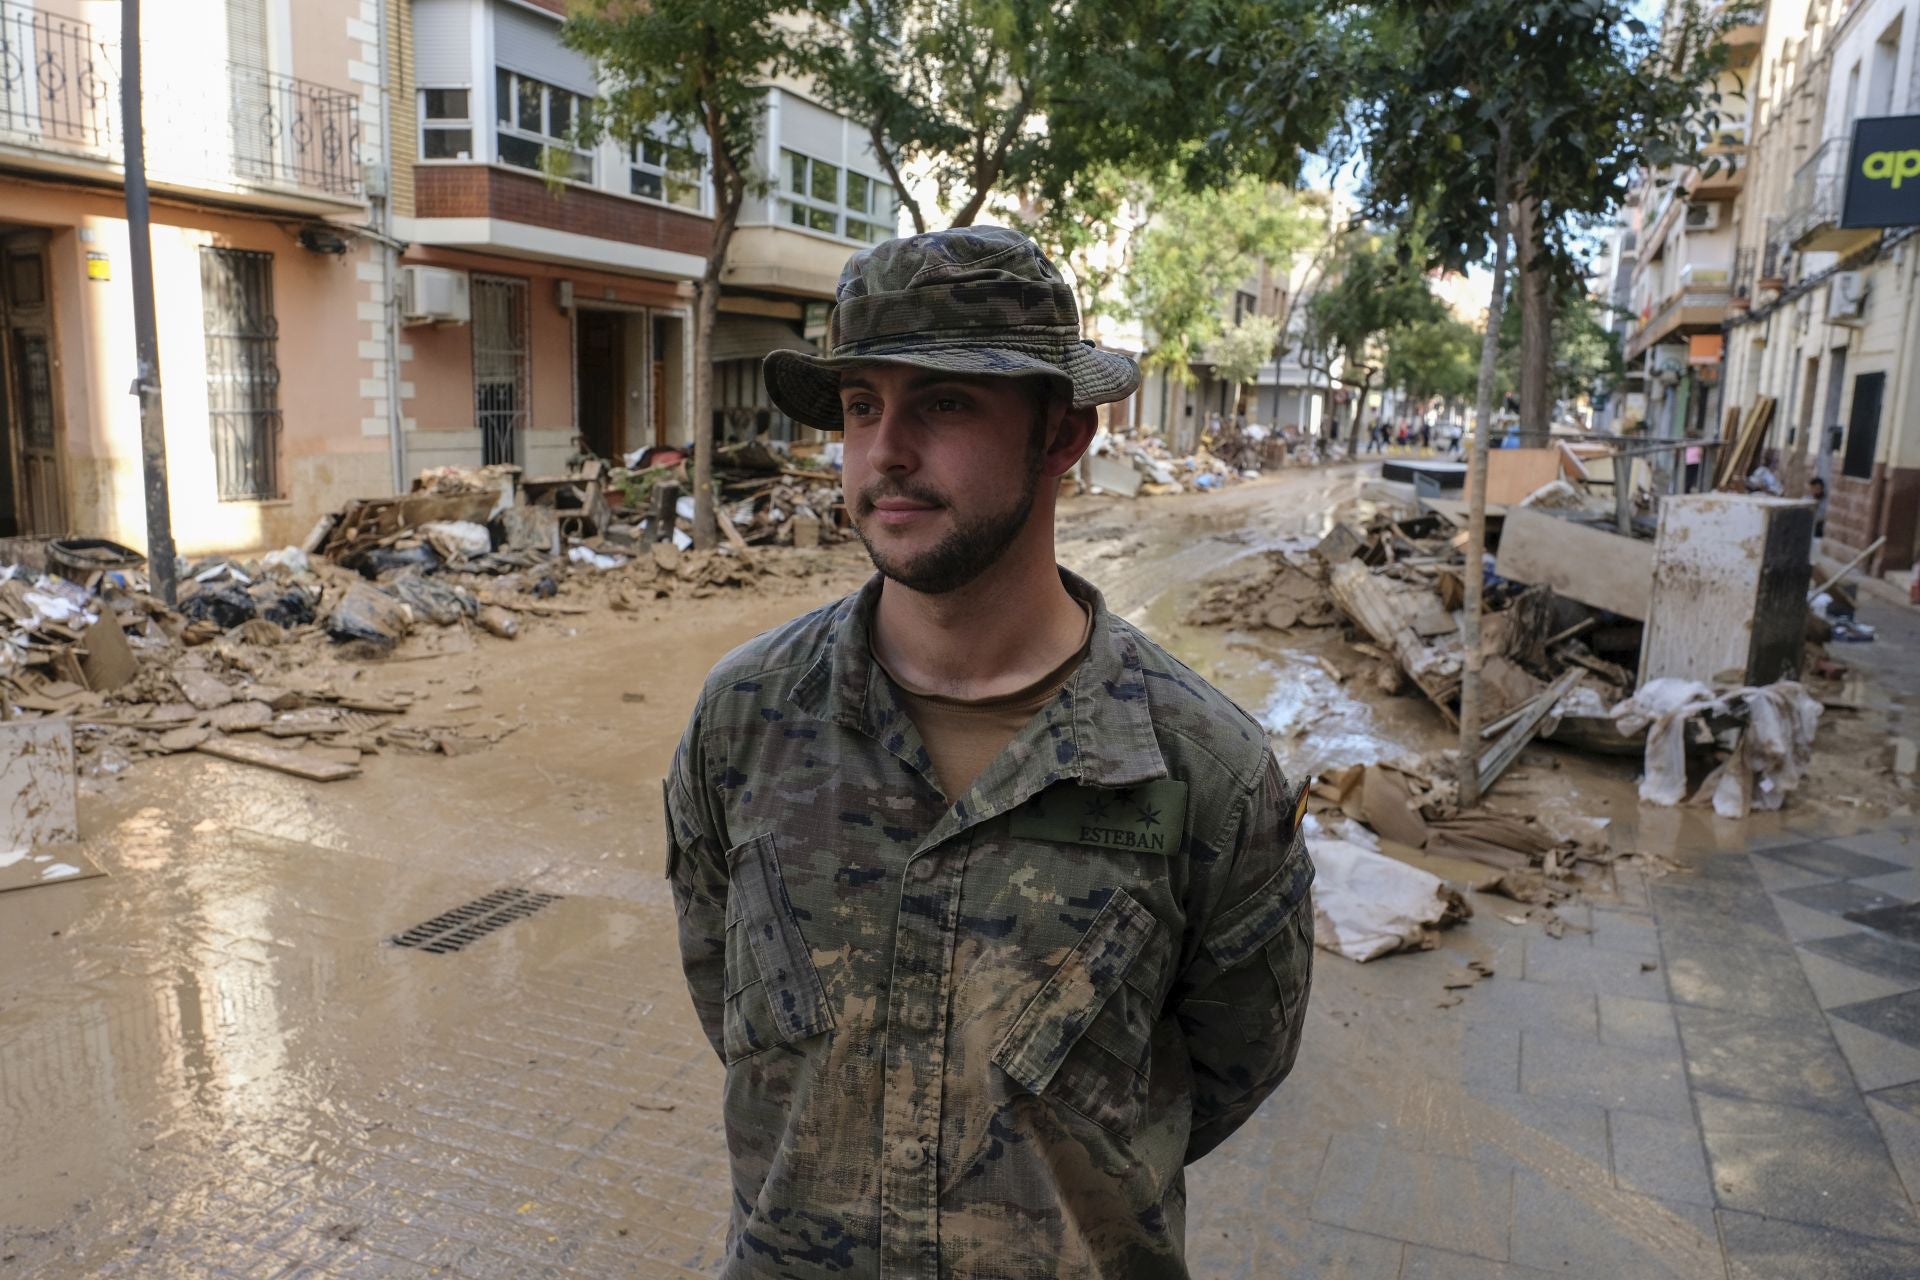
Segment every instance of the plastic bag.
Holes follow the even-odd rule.
[[[328,633],[337,642],[362,641],[382,650],[390,650],[411,628],[406,605],[382,590],[362,582],[354,584],[336,604],[327,619]]]
[[[191,620],[212,622],[223,630],[228,630],[258,616],[258,604],[245,587],[234,580],[198,584],[192,594],[180,603],[180,612]]]
[[[466,589],[416,574],[408,574],[396,578],[385,586],[385,591],[406,604],[421,616],[439,626],[453,625],[464,617],[476,615],[479,607],[477,598]]]

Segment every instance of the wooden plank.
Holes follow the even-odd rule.
[[[1513,508],[1506,518],[1496,565],[1496,574],[1511,581],[1547,586],[1558,595],[1640,621],[1648,617],[1653,559],[1653,548],[1645,542],[1547,515],[1529,508]]]
[[[1541,487],[1561,477],[1564,456],[1557,447],[1535,448],[1494,449],[1489,451],[1486,496],[1488,504],[1516,504]],[[1463,500],[1470,504],[1473,498],[1473,486],[1470,473]]]
[[[286,749],[255,740],[216,739],[201,744],[196,748],[199,752],[231,761],[270,769],[308,780],[330,782],[359,776],[359,767],[311,759]]]
[[[742,560],[751,563],[751,553],[747,543],[724,511],[717,504],[714,509],[714,514],[720,530],[726,540],[738,553]]]
[[[1532,703],[1525,714],[1511,725],[1502,737],[1482,754],[1478,763],[1480,792],[1483,797],[1536,734],[1552,708],[1566,695],[1585,673],[1577,667],[1565,672]]]

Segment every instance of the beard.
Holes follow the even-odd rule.
[[[878,546],[867,533],[867,521],[881,498],[896,497],[953,510],[945,495],[931,487],[910,481],[878,480],[861,491],[856,502],[855,530],[879,573],[911,590],[928,595],[946,594],[970,584],[999,561],[1026,526],[1036,499],[1040,482],[1043,439],[1037,432],[1027,458],[1023,487],[1015,502],[1003,511],[970,516],[954,513],[954,528],[932,547],[914,555],[895,555]]]

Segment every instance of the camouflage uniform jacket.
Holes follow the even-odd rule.
[[[738,648],[713,670],[666,779],[670,865],[686,973],[703,1028],[726,1065],[724,1112],[734,1195],[725,1277],[1184,1277],[1184,1167],[1241,1126],[1292,1068],[1311,979],[1311,869],[1287,791],[1261,728],[1200,678],[1107,610],[1093,587],[1063,572],[1068,588],[1094,608],[1092,648],[1079,670],[962,797],[943,797],[916,730],[869,652],[868,625],[880,581]]]

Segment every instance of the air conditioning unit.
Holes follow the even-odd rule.
[[[400,309],[403,324],[464,323],[471,320],[469,276],[466,272],[430,266],[404,266],[400,274]]]
[[[1851,326],[1863,325],[1866,321],[1866,304],[1870,286],[1863,272],[1851,271],[1835,273],[1830,282],[1826,317],[1827,323]]]
[[[1711,231],[1719,228],[1721,216],[1721,205],[1717,203],[1701,203],[1687,205],[1684,221],[1686,229],[1693,231]]]

